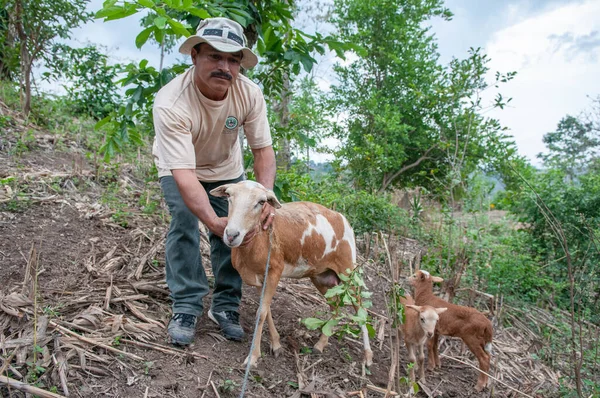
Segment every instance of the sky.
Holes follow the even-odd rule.
[[[486,116],[497,118],[514,138],[520,154],[527,157],[533,164],[540,165],[536,155],[544,150],[543,135],[555,129],[560,119],[568,114],[576,116],[591,107],[591,99],[600,96],[600,0],[446,0],[445,4],[454,14],[452,21],[432,20],[431,27],[437,38],[441,62],[445,64],[453,58],[465,58],[470,47],[481,47],[490,59],[490,78],[497,72],[517,71],[515,79],[499,88],[505,98],[512,98],[510,106],[504,109],[487,112]],[[106,46],[109,55],[119,62],[148,59],[153,66],[159,66],[159,49],[148,44],[139,50],[134,46],[135,37],[140,30],[136,16],[121,20],[106,22],[96,21],[74,30],[73,38],[82,45],[90,42]],[[331,83],[332,67],[335,60],[330,57],[321,60],[315,72],[323,89]],[[177,53],[167,56],[167,64],[186,59]],[[89,9],[94,12],[101,8],[102,0],[91,0]],[[489,98],[483,98],[491,102],[491,92]]]

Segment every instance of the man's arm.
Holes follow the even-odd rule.
[[[222,238],[227,222],[227,218],[223,217],[218,217],[210,204],[207,193],[198,180],[196,176],[195,170],[187,169],[175,169],[171,171],[186,206],[198,217],[200,221],[204,223],[210,231]]]
[[[257,181],[267,188],[272,190],[274,186],[276,170],[276,164],[275,155],[272,146],[268,146],[260,149],[252,149],[254,160],[254,170]],[[261,218],[263,222],[263,229],[267,230],[272,223],[275,215],[275,209],[266,202],[262,209]]]
[[[252,149],[254,160],[254,172],[256,176],[256,180],[265,187],[272,190],[274,186],[276,171],[276,163],[274,151],[271,145],[260,149]]]

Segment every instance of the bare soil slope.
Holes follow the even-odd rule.
[[[15,386],[18,381],[66,396],[87,397],[238,397],[245,370],[242,363],[250,347],[250,340],[239,343],[225,341],[205,314],[199,321],[195,345],[183,350],[167,345],[165,328],[170,316],[170,303],[164,277],[164,239],[168,224],[168,214],[163,203],[148,213],[150,203],[161,201],[156,181],[145,182],[136,176],[134,166],[96,168],[77,143],[22,124],[17,115],[0,134],[0,351],[4,359],[0,372],[14,381],[0,383],[0,397],[25,397]],[[375,364],[365,372],[361,364],[361,344],[353,338],[333,339],[321,357],[309,352],[319,335],[300,324],[300,319],[327,311],[327,305],[308,281],[285,281],[279,288],[272,307],[285,351],[278,359],[268,353],[268,332],[263,335],[264,356],[250,376],[246,397],[384,397],[389,378],[392,354],[386,295],[391,285],[384,246],[370,247],[368,261],[363,244],[361,259],[367,271],[367,285],[374,294],[372,313],[377,336],[372,341]],[[497,379],[487,391],[477,394],[473,389],[477,375],[473,356],[456,340],[443,340],[440,350],[444,355],[442,371],[427,374],[428,382],[417,396],[467,397],[552,396],[559,376],[531,357],[537,336],[529,330],[496,326],[492,375]],[[392,261],[407,264],[421,248],[415,241],[394,239],[387,243]],[[258,292],[245,286],[241,314],[242,325],[251,337],[258,301]],[[399,374],[406,374],[406,351],[400,350]],[[207,241],[203,241],[204,266],[210,275]],[[23,138],[26,131],[30,139],[24,145]],[[392,389],[398,391],[398,382],[391,383]],[[120,187],[107,196],[108,188]]]

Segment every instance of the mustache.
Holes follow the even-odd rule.
[[[211,77],[219,77],[224,78],[228,80],[232,80],[232,75],[228,73],[216,71],[211,73]]]

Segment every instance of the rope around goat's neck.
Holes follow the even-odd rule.
[[[251,356],[254,350],[255,345],[257,337],[256,331],[258,327],[263,301],[265,290],[267,283],[267,278],[270,264],[270,260],[272,244],[272,239],[273,227],[272,224],[269,228],[269,240],[268,253],[267,257],[266,266],[260,298],[255,321],[254,330],[253,336],[247,363],[245,373],[239,398],[243,398],[244,396],[251,366]],[[262,336],[258,336],[259,340]]]

